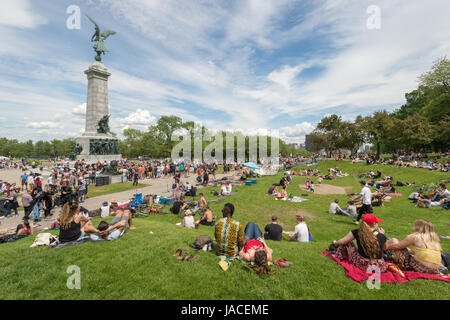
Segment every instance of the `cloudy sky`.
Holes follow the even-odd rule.
[[[19,139],[45,140],[79,136],[84,128],[87,80],[83,72],[95,60],[91,40],[94,29],[86,14],[94,18],[102,29],[112,29],[118,32],[106,40],[110,51],[102,60],[112,75],[109,81],[109,99],[112,130],[120,135],[123,129],[129,127],[144,129],[162,115],[178,115],[186,121],[200,122],[212,129],[277,129],[290,142],[302,142],[322,116],[337,113],[347,120],[383,109],[392,110],[404,103],[404,94],[417,87],[417,77],[430,68],[435,59],[450,54],[450,2],[446,0],[388,0],[384,1],[348,0],[176,0],[0,0],[0,136]],[[81,20],[80,29],[69,29],[66,22],[72,13],[67,13],[70,6],[80,7]],[[380,28],[374,28],[374,16],[373,5],[379,8]]]

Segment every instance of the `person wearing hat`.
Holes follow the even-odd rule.
[[[194,219],[194,212],[190,209],[189,209],[185,211],[185,215],[181,223],[181,226],[192,229],[196,228],[196,225]]]
[[[271,220],[273,221],[271,223],[266,225],[264,231],[265,231],[264,236],[265,240],[281,241],[282,239],[282,234],[283,230],[282,226],[278,224],[278,219],[276,216],[272,216]]]
[[[109,208],[110,212],[111,213],[115,213],[119,210],[119,206],[117,202],[117,200],[111,200],[111,204]]]
[[[383,229],[377,224],[384,221],[371,214],[365,214],[362,218],[362,220],[359,225],[359,229],[355,229],[351,231],[342,239],[333,241],[333,246],[338,249],[331,255],[341,260],[344,260],[354,265],[364,272],[371,266],[377,266],[381,274],[387,270],[387,265],[383,258],[384,246],[387,240]],[[353,240],[356,240],[357,248],[354,243]]]

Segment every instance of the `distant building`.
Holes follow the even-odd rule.
[[[305,149],[310,152],[316,152],[316,150],[313,143],[311,142],[310,135],[306,135],[305,138]]]

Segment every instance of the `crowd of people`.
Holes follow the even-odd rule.
[[[301,242],[310,242],[312,237],[303,215],[296,215],[296,225],[293,231],[284,231],[277,216],[272,216],[271,220],[264,228],[264,234],[256,223],[250,221],[244,226],[234,217],[235,209],[233,203],[226,203],[222,210],[222,218],[218,219],[212,211],[203,193],[199,193],[199,201],[187,201],[186,196],[195,196],[197,189],[188,182],[181,181],[192,172],[197,176],[198,185],[207,185],[216,178],[217,165],[175,163],[167,161],[130,162],[125,160],[117,162],[114,168],[122,177],[122,182],[144,179],[173,178],[172,197],[176,200],[170,211],[182,218],[180,226],[191,229],[197,229],[200,225],[214,227],[215,248],[218,256],[238,257],[242,260],[257,265],[257,274],[270,274],[273,250],[268,247],[266,240],[282,241],[284,233],[291,240]],[[101,220],[97,227],[93,225],[91,218],[81,204],[85,201],[89,185],[95,182],[97,175],[112,165],[105,163],[88,164],[83,161],[77,161],[72,169],[64,162],[51,168],[49,177],[45,180],[40,173],[28,172],[26,166],[22,167],[23,173],[20,178],[21,187],[0,181],[0,190],[5,196],[8,202],[6,218],[13,212],[17,217],[18,199],[19,192],[23,192],[21,201],[25,211],[23,224],[17,226],[16,236],[33,234],[34,230],[29,221],[32,212],[34,222],[40,221],[40,211],[44,212],[44,218],[50,217],[55,204],[62,205],[62,210],[56,221],[60,230],[58,240],[63,243],[82,240],[88,237],[93,241],[120,239],[128,230],[134,230],[132,210],[120,207],[116,200],[103,204],[100,216],[104,218],[110,215],[114,216],[111,223]],[[330,204],[329,213],[345,215],[352,218],[359,227],[351,231],[341,239],[333,241],[329,249],[336,258],[348,261],[362,270],[375,265],[382,272],[387,270],[389,263],[394,263],[402,269],[433,274],[439,274],[443,272],[439,239],[432,224],[424,220],[416,220],[413,226],[414,232],[401,241],[386,237],[386,233],[378,224],[384,222],[374,215],[373,207],[382,205],[385,195],[396,192],[395,187],[412,186],[414,182],[395,182],[390,174],[383,176],[380,170],[358,175],[366,180],[360,180],[361,192],[357,194],[350,194],[346,208],[340,208],[338,198]],[[292,182],[292,176],[306,176],[309,191],[315,192],[312,177],[316,177],[319,185],[323,180],[349,176],[334,165],[324,177],[318,169],[304,169],[297,173],[286,171],[279,182],[271,185],[267,194],[277,199],[288,199],[287,189]],[[418,207],[442,206],[448,208],[450,201],[450,193],[443,182],[431,197],[419,191],[414,199]],[[232,194],[232,183],[228,181],[221,181],[219,196],[227,196]],[[241,166],[236,166],[235,169],[242,179],[246,179],[250,176],[243,171]],[[225,172],[231,171],[231,166],[227,165],[223,167]],[[374,159],[369,157],[366,160],[370,165]],[[376,187],[376,192],[371,192],[370,187]],[[194,218],[198,212],[199,218]]]

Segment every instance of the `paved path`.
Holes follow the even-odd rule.
[[[106,201],[109,202],[113,199],[119,202],[127,202],[136,192],[136,190],[144,195],[151,194],[156,194],[160,196],[171,196],[172,193],[171,188],[173,182],[173,178],[160,178],[158,179],[146,179],[138,181],[144,184],[149,184],[149,186],[144,188],[136,189],[90,198],[88,198],[84,203],[80,204],[88,210],[94,210],[100,208],[101,204]],[[22,223],[24,215],[24,211],[19,211],[19,216],[15,217],[13,213],[7,218],[0,219],[0,234],[8,229],[15,229],[18,224]],[[44,228],[49,228],[59,214],[61,209],[59,207],[52,210],[53,216],[48,219],[43,219],[38,223]],[[182,177],[181,180],[185,185],[188,180],[190,184],[195,186],[197,183],[195,174],[191,173],[191,175],[187,178]],[[224,177],[228,177],[238,179],[236,172],[232,172],[229,174],[216,174],[216,180],[220,180]],[[30,216],[32,218],[32,212]]]

